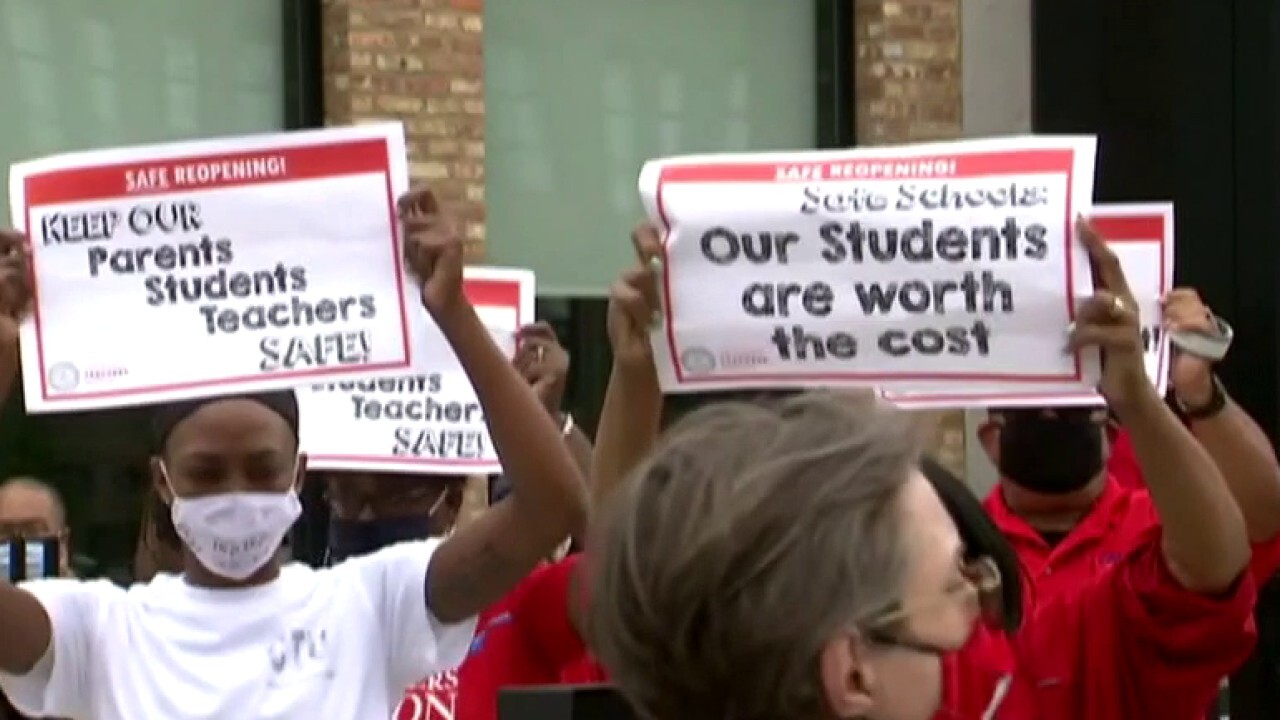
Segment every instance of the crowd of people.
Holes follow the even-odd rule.
[[[613,364],[593,445],[559,405],[569,359],[545,324],[523,330],[514,362],[496,345],[462,291],[462,244],[428,192],[416,191],[399,202],[407,260],[429,313],[451,345],[479,397],[508,487],[472,518],[463,512],[464,477],[309,472],[298,446],[299,410],[291,391],[206,397],[152,409],[152,489],[134,586],[74,578],[64,557],[61,577],[0,585],[0,687],[15,717],[107,720],[147,718],[496,720],[504,688],[610,683],[639,718],[747,720],[1094,720],[1204,718],[1224,679],[1253,652],[1256,590],[1280,565],[1280,469],[1271,443],[1217,379],[1211,362],[1184,352],[1172,360],[1170,397],[1160,397],[1146,374],[1136,301],[1113,250],[1084,220],[1076,229],[1096,268],[1096,291],[1077,312],[1068,350],[1101,349],[1104,408],[993,409],[976,438],[1000,472],[999,484],[984,501],[928,455],[922,420],[866,393],[813,391],[706,397],[700,408],[674,420],[665,413],[649,336],[661,319],[657,280],[664,254],[659,230],[643,224],[632,233],[635,260],[611,287],[607,321]],[[22,234],[0,233],[0,399],[9,395],[18,375],[18,326],[30,306],[29,249]],[[0,535],[29,541],[65,536],[65,514],[53,490],[25,477],[0,487]],[[300,489],[322,482],[331,517],[324,567],[286,561],[280,547],[301,513]],[[1166,296],[1163,321],[1169,329],[1204,330],[1215,317],[1192,289]]]

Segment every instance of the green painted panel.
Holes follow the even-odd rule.
[[[0,0],[0,98],[4,98],[0,119],[0,166],[46,154],[111,146],[276,130],[283,128],[284,88],[281,4],[274,0]],[[8,224],[7,190],[0,211],[0,224]]]
[[[814,4],[806,0],[514,0],[485,3],[487,262],[533,268],[538,274],[539,295],[602,296],[629,257],[628,231],[642,218],[636,185],[640,164],[654,156],[693,152],[811,148],[815,140]]]

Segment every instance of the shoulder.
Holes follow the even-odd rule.
[[[32,594],[43,603],[73,601],[107,603],[124,601],[128,595],[125,589],[107,580],[41,579],[21,583],[18,587]]]
[[[409,541],[397,543],[368,554],[352,558],[324,570],[341,574],[345,572],[362,572],[371,569],[406,564],[425,563],[444,541],[438,538]]]
[[[322,575],[323,581],[341,583],[381,583],[408,576],[416,582],[424,578],[432,557],[443,541],[434,538],[430,539],[398,543],[369,554],[349,559],[331,567],[310,571]]]
[[[555,613],[562,614],[567,612],[569,596],[573,582],[581,557],[581,553],[575,553],[557,562],[551,563],[542,563],[520,581],[500,602],[507,609],[517,612],[525,612],[533,614]]]
[[[1144,488],[1138,488],[1120,487],[1117,501],[1113,505],[1113,522],[1134,533],[1144,533],[1160,525],[1160,517],[1155,503],[1148,490]]]
[[[28,592],[43,606],[53,626],[64,631],[95,631],[103,627],[105,619],[133,600],[126,590],[106,580],[47,579],[21,583],[19,587]]]

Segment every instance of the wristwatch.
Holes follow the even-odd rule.
[[[1212,362],[1219,362],[1225,358],[1233,342],[1234,330],[1228,322],[1213,314],[1210,318],[1214,326],[1214,330],[1210,332],[1174,331],[1169,333],[1170,342],[1178,350]]]
[[[1203,420],[1211,418],[1219,414],[1226,407],[1227,395],[1225,389],[1216,374],[1212,378],[1211,395],[1205,403],[1196,407],[1188,406],[1175,392],[1174,397],[1179,414],[1187,420]]]

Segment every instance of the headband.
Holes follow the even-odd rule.
[[[151,420],[151,444],[153,454],[162,454],[168,438],[178,424],[205,406],[217,402],[232,400],[247,400],[260,404],[280,416],[288,425],[295,440],[299,434],[299,410],[296,396],[293,390],[213,396],[159,405],[153,409]]]

